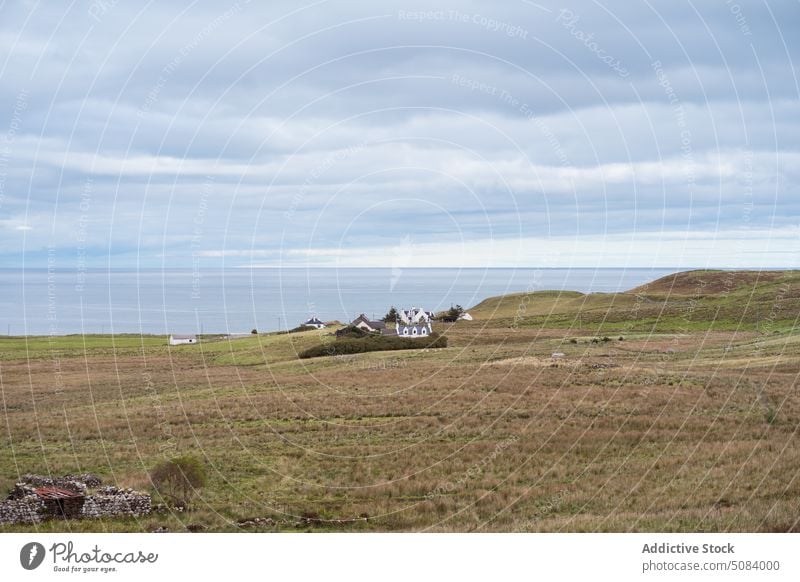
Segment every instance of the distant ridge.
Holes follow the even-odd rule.
[[[672,274],[629,290],[625,293],[652,295],[670,294],[675,295],[712,295],[736,291],[741,292],[747,288],[753,289],[757,286],[763,286],[779,282],[800,283],[800,271],[760,271],[750,270],[736,271],[714,270],[692,270]]]
[[[573,291],[539,291],[518,293],[488,298],[468,310],[477,321],[507,322],[511,327],[578,328],[589,326],[613,332],[621,330],[656,331],[686,331],[692,329],[748,329],[766,332],[794,330],[800,322],[800,271],[754,271],[694,270],[672,274],[621,293],[581,293]]]

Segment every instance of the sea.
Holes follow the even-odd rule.
[[[292,329],[313,315],[325,321],[350,321],[362,313],[373,319],[383,317],[392,305],[398,308],[420,307],[437,312],[458,304],[468,309],[489,297],[518,292],[546,290],[567,290],[585,292],[620,292],[674,272],[677,269],[604,269],[504,268],[477,269],[459,268],[327,268],[115,269],[64,270],[28,269],[0,269],[0,334],[21,335],[217,333],[231,334]]]

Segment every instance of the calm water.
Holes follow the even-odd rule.
[[[398,307],[421,306],[428,310],[443,310],[454,304],[471,306],[490,296],[529,290],[573,290],[585,292],[610,292],[626,290],[674,271],[659,269],[386,269],[236,269],[195,271],[189,270],[90,270],[79,277],[74,271],[20,270],[0,270],[0,334],[31,335],[86,333],[183,333],[248,332],[254,328],[265,331],[294,327],[314,313],[324,320],[348,321],[362,313],[381,318],[392,304]]]

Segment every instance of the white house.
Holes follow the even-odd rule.
[[[196,335],[172,334],[169,338],[169,345],[173,346],[180,345],[195,344],[199,341]]]
[[[316,329],[322,329],[326,327],[324,323],[315,316],[313,316],[302,324],[300,325],[303,327],[312,327]]]
[[[433,318],[433,313],[426,311],[421,308],[414,307],[409,310],[399,310],[398,315],[396,331],[397,335],[401,337],[409,338],[428,337],[432,332],[431,322]]]
[[[469,313],[465,312],[459,316],[459,319],[469,321],[473,321],[473,318]]]

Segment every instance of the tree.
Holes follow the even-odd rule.
[[[383,319],[384,322],[389,323],[397,323],[398,315],[396,308],[393,305]]]
[[[456,307],[451,306],[451,307],[446,314],[447,319],[457,320],[464,312],[464,308],[459,305],[454,306]]]
[[[253,328],[255,329],[252,329],[251,334],[255,335],[259,334],[258,333],[257,329]]]
[[[206,484],[206,474],[204,464],[194,456],[183,456],[159,463],[151,472],[150,477],[156,491],[164,498],[184,507],[188,506],[191,499],[197,491]]]

